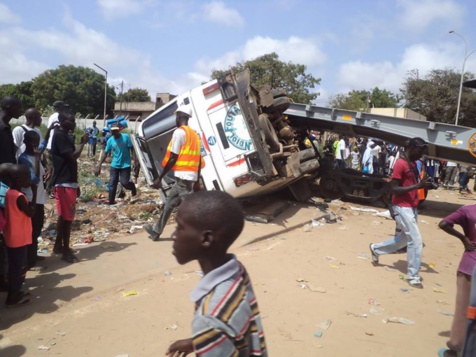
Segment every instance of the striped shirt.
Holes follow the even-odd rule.
[[[235,256],[231,254],[231,258],[227,263],[205,275],[191,294],[191,299],[195,304],[195,313],[192,325],[194,350],[197,356],[217,357],[236,356],[267,356],[265,340],[257,302],[252,287],[250,279],[243,265],[237,261]]]

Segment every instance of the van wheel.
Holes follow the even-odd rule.
[[[262,135],[264,140],[267,144],[269,147],[271,152],[278,152],[280,148],[279,140],[275,130],[266,114],[262,114],[257,118],[259,119],[259,123],[262,130]]]
[[[263,107],[263,111],[266,113],[282,113],[288,109],[291,103],[290,99],[287,97],[278,97],[273,100],[273,104],[271,106],[267,107]]]

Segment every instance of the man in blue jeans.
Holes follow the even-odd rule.
[[[135,184],[130,180],[131,176],[131,158],[134,157],[133,146],[129,134],[121,133],[119,126],[116,125],[111,127],[112,135],[107,142],[105,150],[101,155],[101,158],[95,172],[96,176],[100,174],[102,163],[105,161],[107,154],[112,152],[112,160],[110,168],[109,197],[109,205],[115,204],[115,199],[118,183],[120,180],[122,186],[126,189],[131,191],[133,197],[137,194],[137,190]]]
[[[407,258],[408,262],[407,275],[407,280],[410,286],[417,288],[423,288],[419,274],[421,264],[422,242],[422,238],[417,223],[417,207],[419,203],[418,189],[423,188],[431,189],[434,188],[430,178],[422,180],[420,180],[416,164],[416,161],[420,159],[427,150],[427,144],[422,138],[412,138],[405,147],[405,151],[396,162],[393,169],[391,185],[392,201],[391,212],[396,222],[396,235],[386,241],[380,243],[370,244],[370,249],[372,257],[372,263],[375,265],[379,264],[379,255],[391,254],[404,247],[407,246]]]

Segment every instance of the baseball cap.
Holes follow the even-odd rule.
[[[413,138],[408,141],[408,147],[424,147],[428,145],[422,138],[416,137],[417,138]]]
[[[115,124],[113,125],[112,125],[110,129],[112,130],[110,131],[115,130],[120,130],[120,129],[119,125]]]
[[[70,107],[69,106],[68,104],[63,102],[64,101],[56,101],[53,103],[53,107],[56,108]]]

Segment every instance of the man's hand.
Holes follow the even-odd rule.
[[[94,174],[96,177],[100,175],[101,169],[101,164],[100,164],[95,168],[94,173]]]
[[[427,179],[421,180],[418,184],[419,188],[431,189],[435,188],[433,186],[433,182],[431,178],[425,178]]]
[[[152,185],[150,186],[157,189],[163,188],[162,187],[162,180],[160,177],[155,180],[154,180]]]
[[[475,251],[476,249],[476,244],[469,239],[469,238],[465,236],[462,240],[463,243],[465,248],[465,251]]]
[[[83,144],[87,143],[90,137],[91,136],[87,133],[85,134],[81,137],[80,143],[82,144],[85,143]]]
[[[183,357],[188,355],[188,354],[193,352],[193,345],[191,337],[190,339],[186,339],[178,340],[171,344],[167,350],[165,354],[168,357]]]

